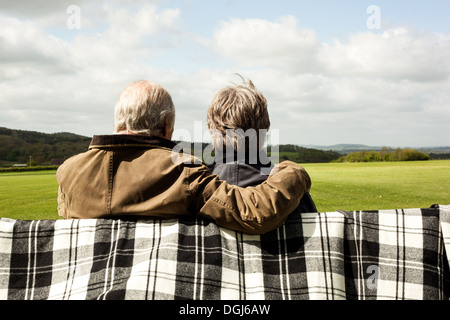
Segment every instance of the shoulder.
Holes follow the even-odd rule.
[[[74,155],[65,160],[57,169],[56,175],[58,179],[66,175],[71,175],[75,171],[80,171],[81,168],[85,166],[92,165],[93,163],[93,159],[98,158],[98,153],[102,151],[96,149],[92,149],[85,152]]]

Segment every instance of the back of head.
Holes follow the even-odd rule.
[[[264,143],[267,130],[271,127],[267,107],[267,101],[264,95],[257,90],[250,80],[241,85],[225,87],[216,94],[210,104],[207,115],[208,128],[211,134],[215,148],[219,148],[223,146],[231,146],[236,150],[244,143],[246,149],[248,149],[248,140],[253,140],[260,149]]]
[[[141,80],[129,84],[121,93],[115,107],[115,113],[114,132],[117,133],[125,132],[131,134],[161,136],[164,132],[167,123],[173,129],[175,118],[175,108],[171,97],[167,90],[157,84]]]

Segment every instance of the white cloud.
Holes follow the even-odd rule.
[[[129,82],[139,79],[157,79],[164,72],[146,62],[161,53],[160,44],[165,35],[176,39],[176,23],[179,18],[178,10],[168,9],[159,11],[155,8],[147,5],[135,11],[105,9],[108,25],[104,31],[95,33],[79,33],[69,41],[51,35],[45,31],[43,26],[31,20],[21,19],[0,15],[0,24],[6,27],[0,28],[0,80],[0,100],[3,123],[9,123],[12,128],[28,128],[45,132],[66,131],[89,134],[94,134],[96,130],[109,131],[112,127],[111,118],[115,101],[121,89]],[[99,126],[87,125],[93,119]]]
[[[57,11],[64,10],[61,12],[65,12],[65,8],[74,2],[69,0],[58,1],[50,0],[28,1],[26,4],[22,1],[0,0],[0,5],[3,12],[10,14],[28,17],[38,17],[47,16]],[[78,3],[83,2],[83,0],[77,1]]]
[[[379,33],[367,32],[350,35],[347,42],[336,41],[332,44],[323,44],[318,53],[318,65],[322,66],[324,71],[331,75],[377,77],[397,80],[406,79],[414,81],[434,81],[446,78],[450,73],[450,63],[448,59],[450,55],[450,37],[445,35],[419,31],[409,28],[395,28]]]
[[[314,31],[299,28],[294,17],[276,22],[257,20],[231,20],[222,24],[215,33],[216,50],[225,58],[231,59],[239,66],[248,68],[247,74],[268,97],[273,128],[282,128],[295,136],[285,135],[293,144],[300,137],[323,140],[321,131],[338,133],[329,135],[327,140],[330,144],[344,141],[359,143],[362,134],[367,143],[379,144],[404,143],[422,131],[415,143],[430,144],[437,136],[427,133],[427,127],[442,128],[450,119],[450,95],[448,91],[450,76],[450,36],[407,28],[396,28],[375,32],[370,31],[349,34],[345,40],[335,40],[330,43],[319,42]]]
[[[219,29],[214,32],[215,48],[220,54],[226,58],[235,60],[243,67],[254,67],[263,66],[277,68],[292,72],[301,72],[309,69],[310,60],[314,55],[319,43],[316,33],[312,30],[299,28],[296,18],[292,16],[281,17],[278,23],[259,19],[245,19],[247,20],[233,19],[228,22],[223,22]]]
[[[41,67],[56,66],[59,59],[58,56],[62,54],[63,47],[64,45],[62,41],[45,33],[32,23],[27,23],[14,18],[0,16],[0,24],[3,26],[0,31],[0,44],[2,49],[0,52],[0,58],[3,65],[32,63],[37,67]]]
[[[417,30],[411,27],[354,33],[328,43],[321,41],[315,30],[301,27],[296,17],[286,16],[273,21],[262,19],[231,19],[218,24],[211,37],[190,32],[182,11],[176,8],[162,9],[154,3],[143,5],[118,0],[94,3],[81,0],[82,30],[64,30],[68,1],[56,6],[53,1],[41,1],[42,8],[34,2],[25,8],[0,0],[0,5],[6,4],[0,19],[0,125],[12,128],[36,130],[48,132],[67,131],[88,135],[111,132],[114,103],[121,89],[132,80],[143,79],[159,82],[171,92],[177,107],[176,128],[193,130],[195,121],[205,122],[207,108],[212,97],[222,87],[231,84],[235,71],[250,79],[268,97],[272,128],[279,129],[284,143],[309,144],[356,143],[398,145],[422,145],[443,144],[445,134],[449,135],[448,123],[450,119],[450,64],[450,36]]]
[[[447,78],[450,73],[450,35],[419,31],[411,28],[400,27],[376,33],[371,31],[357,33],[348,35],[348,39],[344,41],[335,39],[331,44],[320,42],[314,30],[300,28],[295,17],[287,16],[276,22],[254,19],[241,20],[233,19],[227,22],[223,22],[214,35],[216,51],[225,58],[234,60],[242,67],[277,68],[294,74],[305,73],[323,74],[335,77],[348,77],[352,76],[401,80],[406,79],[414,81],[434,81]]]

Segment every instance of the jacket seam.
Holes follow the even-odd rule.
[[[242,221],[248,222],[252,222],[261,223],[267,221],[273,220],[276,217],[274,216],[267,218],[263,218],[256,216],[250,218],[247,216],[242,216],[238,211],[238,214]],[[226,208],[233,211],[233,212],[237,212],[237,211],[227,204],[218,198],[212,196],[211,199],[212,200],[220,205],[221,205]]]
[[[213,196],[211,196],[211,199],[221,205],[227,208],[228,209],[235,211],[233,208],[221,200]]]
[[[103,145],[90,145],[88,149],[95,149],[114,148],[129,148],[138,147],[152,149],[162,149],[168,151],[172,151],[172,149],[165,147],[155,145],[145,144],[105,144]]]
[[[185,181],[186,192],[189,198],[191,198],[192,193],[190,189],[190,184],[191,186],[190,179],[190,170],[187,166],[185,169],[185,176],[184,183]]]
[[[113,179],[113,164],[114,152],[111,152],[110,155],[109,163],[108,180],[108,186],[107,205],[107,213],[108,215],[112,215],[112,211],[111,206],[112,199]]]

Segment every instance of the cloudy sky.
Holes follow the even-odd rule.
[[[162,0],[144,1],[106,0],[102,1],[70,0],[57,1],[45,0],[26,1],[0,0],[0,127],[47,132],[70,132],[88,136],[112,133],[114,104],[121,90],[132,81],[144,79],[160,83],[170,91],[177,108],[176,130],[174,138],[208,139],[205,124],[208,105],[215,93],[224,86],[239,82],[235,72],[252,80],[268,99],[273,133],[280,143],[328,145],[343,143],[355,143],[379,146],[412,147],[450,145],[450,0],[392,0],[301,1],[235,0]]]

